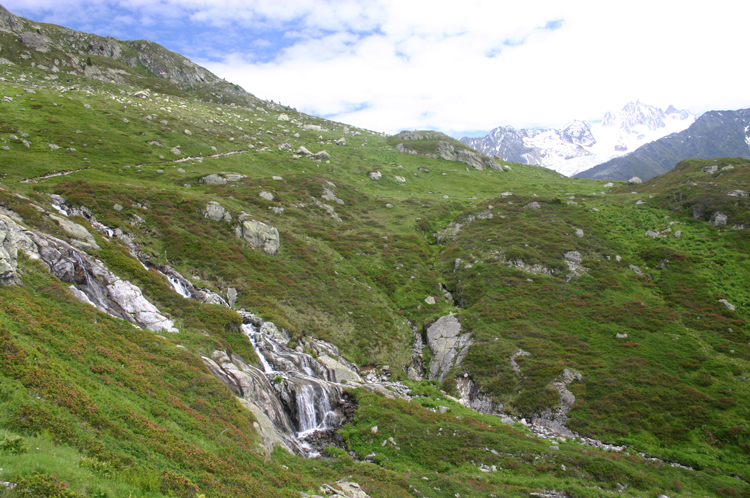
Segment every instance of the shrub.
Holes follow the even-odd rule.
[[[32,498],[83,498],[83,495],[69,489],[69,485],[59,480],[56,476],[52,476],[35,472],[31,477],[16,476],[14,479],[23,496],[28,496]]]

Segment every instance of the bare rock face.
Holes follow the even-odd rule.
[[[581,374],[566,368],[560,376],[551,383],[560,394],[560,407],[555,409],[550,408],[540,413],[536,414],[532,418],[532,423],[541,426],[551,429],[558,435],[574,438],[575,434],[565,426],[567,419],[567,414],[573,407],[576,399],[573,393],[566,387],[574,381],[581,381],[583,378]]]
[[[48,235],[26,229],[7,216],[0,215],[0,283],[14,285],[22,285],[17,266],[17,258],[19,251],[25,254],[29,259],[42,261],[48,268],[51,273],[64,282],[70,283],[74,296],[81,301],[94,306],[101,311],[156,332],[179,332],[172,321],[160,314],[159,310],[144,297],[140,289],[130,282],[121,279],[108,270],[104,264],[64,241]]]
[[[427,329],[427,343],[433,355],[433,359],[430,363],[429,379],[442,381],[445,375],[453,368],[459,366],[468,351],[469,346],[473,343],[468,332],[460,336],[461,325],[457,318],[451,314],[440,318]]]
[[[246,241],[253,247],[258,248],[262,247],[265,252],[272,255],[276,253],[280,247],[280,236],[277,228],[271,226],[259,221],[251,220],[244,220],[236,229],[236,235]]]
[[[36,32],[24,32],[19,35],[19,41],[28,47],[33,48],[37,51],[44,53],[49,52],[49,44],[51,41],[48,37]]]
[[[73,244],[82,249],[87,250],[101,250],[93,236],[82,226],[66,218],[51,214],[50,213],[50,218],[57,222],[63,230],[76,239]]]

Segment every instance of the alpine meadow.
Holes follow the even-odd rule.
[[[20,18],[0,7],[0,422],[0,497],[335,497],[356,498],[447,497],[750,497],[750,158],[687,159],[650,180],[615,181],[566,177],[546,167],[505,162],[433,130],[405,131],[392,136],[312,116],[258,97],[150,41],[120,41]]]

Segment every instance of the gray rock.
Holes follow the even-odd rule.
[[[40,33],[28,31],[20,34],[18,38],[20,42],[29,47],[34,49],[39,52],[45,53],[49,51],[49,45],[51,42],[50,38]]]
[[[375,180],[376,181],[381,179],[382,178],[382,174],[378,171],[370,171],[372,172],[368,172],[368,175],[371,180]]]
[[[280,247],[280,236],[277,228],[268,225],[259,221],[251,220],[244,220],[237,226],[236,231],[237,236],[244,239],[253,247],[258,248],[262,247],[265,252],[272,255],[276,253]]]
[[[728,216],[727,215],[720,212],[715,212],[711,217],[709,223],[713,224],[717,226],[722,226],[726,225],[728,220]]]
[[[238,294],[236,289],[231,287],[227,289],[227,299],[229,306],[233,308],[236,302],[236,301]]]
[[[720,299],[719,302],[723,304],[731,311],[735,311],[736,307],[725,299]]]
[[[326,187],[323,188],[324,193],[321,197],[326,200],[330,201],[334,201],[339,204],[344,205],[345,203],[344,201],[336,196],[333,191]]]
[[[616,333],[616,338],[621,339],[627,338],[628,336],[628,334],[626,333]]]
[[[632,177],[632,178],[628,180],[628,185],[632,186],[633,185],[642,184],[642,180],[638,177]]]
[[[341,139],[336,140],[335,144],[340,146],[344,146],[346,145],[346,141],[345,137],[339,138]]]
[[[236,173],[231,173],[223,172],[218,174],[211,174],[204,177],[200,179],[200,183],[208,185],[221,185],[226,184],[229,182],[239,181],[247,176]]]
[[[210,219],[214,221],[218,221],[223,220],[230,222],[232,218],[230,213],[222,206],[218,202],[214,201],[210,201],[206,207],[205,216]]]
[[[560,449],[558,445],[552,445],[550,446],[549,447],[549,451],[559,451],[559,449]]]
[[[404,177],[399,176],[395,176],[395,178],[396,182],[401,183],[406,183],[406,181]]]
[[[658,231],[648,230],[649,231],[645,232],[645,235],[653,238],[657,238],[660,235]]]
[[[450,314],[439,319],[428,328],[426,333],[428,346],[433,354],[433,358],[430,363],[429,379],[442,381],[445,375],[454,367],[458,367],[467,353],[469,346],[473,343],[468,332],[460,336],[461,325],[454,315]]]
[[[179,147],[175,147],[171,149],[170,152],[176,155],[181,155],[181,152]]]
[[[582,258],[581,254],[577,251],[570,251],[563,254],[564,258],[569,261],[580,264],[581,262],[582,264]]]
[[[425,301],[425,303],[429,305],[433,305],[436,304],[436,301],[434,297],[432,296],[427,296],[424,301]]]
[[[317,160],[327,160],[331,158],[330,154],[325,150],[323,150],[318,152],[313,155],[313,158]]]
[[[69,220],[69,219],[52,214],[49,214],[50,218],[57,222],[61,228],[75,239],[76,239],[73,244],[85,250],[98,250],[102,249],[97,245],[95,238],[82,226]]]
[[[584,237],[584,231],[581,229],[576,229],[575,232],[576,236],[580,238]]]
[[[609,188],[614,187],[614,184],[611,182],[609,182],[602,186],[605,188]]]
[[[42,261],[52,274],[64,282],[75,284],[74,295],[83,302],[94,306],[101,311],[156,332],[178,332],[173,322],[160,314],[158,309],[145,298],[138,287],[131,283],[120,279],[106,268],[102,262],[91,258],[84,252],[61,240],[45,234],[25,229],[10,218],[0,214],[0,284],[22,284],[17,271],[17,254],[22,251],[29,259]]]
[[[273,201],[274,197],[275,196],[271,193],[266,191],[262,191],[259,195],[262,199],[269,201]]]
[[[312,155],[311,151],[309,151],[306,147],[302,146],[301,146],[294,152],[297,154],[303,155],[310,156]]]
[[[719,169],[717,165],[708,165],[710,166],[705,166],[702,168],[702,172],[709,173],[711,174],[715,172]]]
[[[738,190],[733,190],[727,193],[728,196],[739,197],[748,197],[748,193],[747,191],[736,189]]]
[[[523,206],[524,209],[540,209],[541,207],[540,203],[536,201],[533,201],[533,202],[526,204],[528,205]]]

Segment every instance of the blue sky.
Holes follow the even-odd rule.
[[[746,19],[750,18],[750,3],[719,0],[701,4],[673,0],[613,2],[590,1],[422,0],[254,0],[4,0],[3,5],[14,14],[83,31],[125,39],[150,39],[186,56],[260,97],[285,104],[305,112],[370,129],[394,133],[402,129],[437,129],[455,136],[478,136],[499,125],[522,127],[558,127],[573,119],[594,120],[634,99],[664,107],[671,104],[698,114],[711,109],[736,109],[750,106],[744,71]]]

